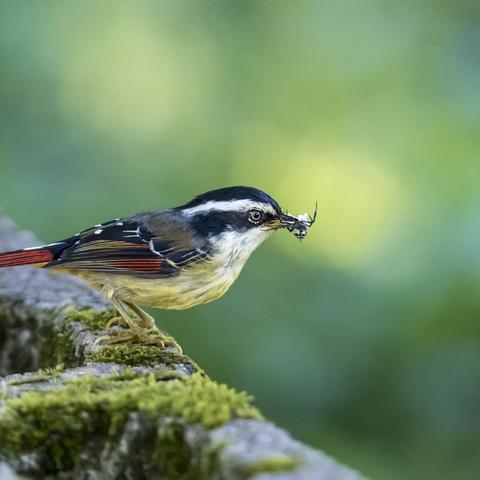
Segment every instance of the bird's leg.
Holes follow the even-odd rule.
[[[106,324],[107,328],[110,328],[115,325],[122,326],[129,329],[125,332],[118,335],[107,335],[97,338],[96,343],[100,343],[105,340],[109,344],[126,342],[134,339],[136,330],[140,328],[131,316],[126,307],[123,301],[113,296],[109,298],[110,300],[117,311],[120,315],[113,318]]]
[[[119,326],[125,328],[129,328],[129,324],[125,321],[124,317],[120,315],[116,315],[116,316],[110,319],[106,324],[106,328],[109,329],[114,326]]]
[[[154,320],[150,315],[135,304],[121,300],[113,296],[111,299],[112,303],[120,314],[125,324],[129,327],[127,331],[119,335],[105,336],[100,337],[97,341],[101,340],[105,340],[110,344],[127,342],[140,343],[150,345],[155,345],[163,348],[168,347],[174,347],[179,353],[183,353],[179,344],[171,337],[159,331],[155,325]],[[130,309],[136,316],[132,317],[128,309]],[[117,320],[115,323],[118,324]]]
[[[124,303],[136,314],[138,318],[142,323],[138,322],[138,325],[148,329],[155,329],[158,331],[157,327],[156,327],[154,318],[142,309],[137,305],[133,303],[129,302]]]
[[[156,327],[154,318],[151,316],[137,305],[130,302],[125,302],[128,307],[137,314],[137,318],[141,319],[143,323],[139,325],[143,326],[142,337],[140,337],[141,342],[150,345],[157,345],[162,347],[162,348],[170,346],[175,348],[182,355],[182,347],[176,342],[174,338],[163,332],[162,332]]]
[[[150,329],[156,329],[155,322],[154,318],[152,317],[146,312],[135,304],[129,302],[123,301],[124,305],[128,306],[128,307],[135,315],[136,318],[135,325]],[[130,323],[128,323],[123,315],[117,315],[109,320],[106,325],[107,330],[113,326],[118,326],[126,328],[130,328]],[[119,313],[120,311],[117,306],[116,308]]]
[[[106,324],[106,328],[109,329],[114,326],[119,326],[127,328],[128,326],[124,319],[121,315],[117,315],[109,320],[108,321]]]
[[[113,296],[112,295],[111,301],[115,308],[120,314],[123,321],[118,323],[122,323],[132,329],[138,328],[138,324],[132,317],[129,313],[126,307],[127,304],[121,300]]]

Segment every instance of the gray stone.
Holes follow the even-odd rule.
[[[0,480],[14,480],[18,479],[18,477],[12,467],[6,463],[4,462],[0,462]]]

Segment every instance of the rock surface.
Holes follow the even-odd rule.
[[[48,271],[26,267],[0,269],[0,374],[4,376],[0,381],[0,480],[20,478],[97,479],[162,479],[287,480],[360,480],[359,474],[339,464],[324,454],[292,439],[289,434],[263,419],[246,394],[236,392],[211,380],[190,358],[173,350],[141,345],[104,346],[95,344],[97,338],[108,333],[104,330],[106,321],[114,315],[105,300],[81,281],[68,275],[55,275]],[[18,231],[10,220],[0,215],[0,252],[33,245],[37,242],[32,234]]]

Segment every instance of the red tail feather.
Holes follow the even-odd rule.
[[[54,256],[53,252],[47,247],[39,247],[36,249],[20,250],[2,253],[0,253],[0,268],[23,265],[30,265],[49,262],[53,260]]]

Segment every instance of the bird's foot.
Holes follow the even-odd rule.
[[[141,330],[138,338],[140,343],[148,345],[157,346],[161,348],[173,348],[177,350],[179,354],[183,354],[183,351],[181,347],[174,338],[164,332],[162,332],[155,327],[148,329],[143,329]]]
[[[174,338],[160,331],[156,327],[148,329],[142,328],[131,328],[119,334],[113,335],[105,335],[98,338],[94,344],[101,344],[105,342],[109,345],[124,343],[131,343],[155,346],[163,349],[168,348],[175,348],[179,354],[183,353],[181,346],[176,342]]]
[[[129,326],[125,319],[120,315],[117,315],[109,320],[106,325],[106,329],[109,329],[114,326],[118,326],[126,328],[130,327]]]
[[[150,330],[154,330],[158,331],[156,326],[152,317],[145,317],[137,316],[135,319],[135,324],[140,328]],[[106,329],[109,329],[114,326],[117,326],[125,328],[130,328],[129,324],[123,316],[117,315],[109,320],[106,324]]]

